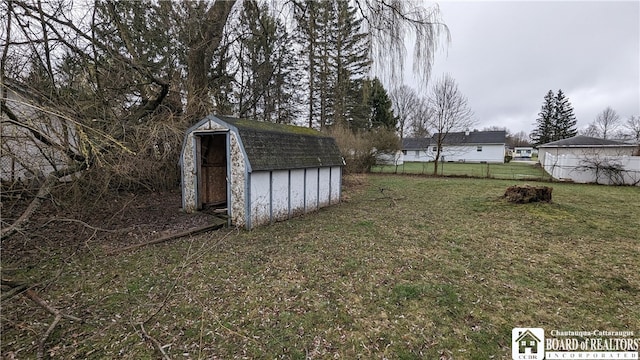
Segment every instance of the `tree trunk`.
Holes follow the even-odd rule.
[[[187,92],[188,90],[186,114],[192,123],[198,121],[212,110],[211,96],[209,96],[209,90],[208,61],[212,56],[214,51],[218,48],[223,37],[223,30],[236,0],[228,0],[223,1],[215,1],[211,7],[207,10],[203,19],[189,25],[191,30],[195,32],[191,37],[186,59],[188,72],[187,77]],[[198,19],[197,6],[191,9],[191,17]]]

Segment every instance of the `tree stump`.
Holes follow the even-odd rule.
[[[527,185],[522,186],[511,186],[506,189],[504,196],[509,202],[521,204],[527,203],[538,202],[545,202],[550,203],[552,199],[552,187],[542,186],[538,187],[534,187]]]

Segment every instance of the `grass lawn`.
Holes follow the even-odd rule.
[[[439,163],[439,167],[438,174],[447,176],[465,176],[483,178],[510,179],[511,180],[549,180],[550,176],[540,167],[530,163],[511,161],[513,162],[502,164],[487,164],[471,163],[449,162]],[[433,174],[434,163],[407,162],[397,167],[392,165],[373,166],[372,173],[424,174],[429,175]]]
[[[148,340],[143,339],[140,322],[171,358],[226,359],[236,358],[347,359],[510,359],[512,327],[542,327],[546,330],[628,330],[640,334],[640,190],[636,188],[553,183],[553,204],[511,205],[500,198],[507,186],[519,183],[511,180],[409,177],[394,175],[373,175],[347,182],[343,203],[297,219],[249,231],[227,229],[110,256],[90,239],[76,250],[34,248],[34,259],[22,259],[21,271],[14,275],[39,285],[34,289],[47,301],[70,314],[86,319],[82,325],[63,319],[46,342],[47,355],[57,358],[91,358],[156,359],[161,355]],[[54,317],[20,296],[2,303],[2,357],[34,358],[39,340]]]

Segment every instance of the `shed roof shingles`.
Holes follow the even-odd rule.
[[[316,167],[339,166],[344,165],[342,157],[334,139],[312,129],[296,126],[270,123],[244,119],[238,119],[223,117],[223,121],[237,128],[253,171],[295,169]]]
[[[559,140],[540,145],[538,147],[576,147],[593,146],[597,147],[602,146],[629,146],[631,147],[635,145],[612,140],[591,137],[579,135],[573,137]]]

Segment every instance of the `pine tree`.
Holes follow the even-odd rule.
[[[361,29],[363,19],[357,17],[357,9],[345,1],[337,1],[336,23],[336,31],[334,32],[335,50],[334,64],[336,77],[335,85],[333,90],[334,96],[334,123],[345,125],[349,124],[349,119],[357,113],[356,107],[359,103],[359,88],[360,80],[364,78],[370,69],[371,63],[368,56],[368,45],[367,35]]]
[[[539,114],[536,127],[530,136],[534,145],[539,145],[575,136],[577,133],[576,125],[577,121],[574,114],[573,108],[568,100],[562,90],[558,90],[557,95],[554,95],[553,91],[549,90],[544,99],[544,103]]]
[[[357,16],[357,10],[347,2],[334,0],[321,2],[309,0],[295,12],[299,31],[299,40],[303,46],[309,100],[308,127],[316,126],[321,128],[335,124],[350,124],[350,118],[357,112],[356,107],[362,104],[361,83],[358,81],[363,79],[370,69],[367,36],[362,30],[361,25],[363,20]]]
[[[559,90],[555,98],[555,114],[554,133],[551,141],[554,141],[572,137],[577,134],[577,121],[575,117],[573,108],[568,100],[562,90]]]
[[[244,2],[240,22],[241,37],[238,58],[240,72],[238,99],[238,112],[241,117],[248,116],[258,120],[273,122],[291,122],[295,114],[295,107],[292,103],[293,95],[291,76],[293,72],[293,57],[290,37],[282,23],[271,15],[267,4],[260,5],[254,0],[248,0]]]
[[[370,128],[383,128],[389,130],[395,130],[397,125],[397,118],[394,116],[392,108],[392,103],[384,87],[378,78],[374,78],[371,82],[370,93],[368,99],[368,103],[371,110],[371,115],[369,123]]]
[[[533,131],[530,136],[534,145],[539,145],[547,143],[551,141],[553,132],[553,126],[555,114],[555,97],[553,91],[550,89],[544,98],[544,103],[538,115],[537,124],[536,128]]]

